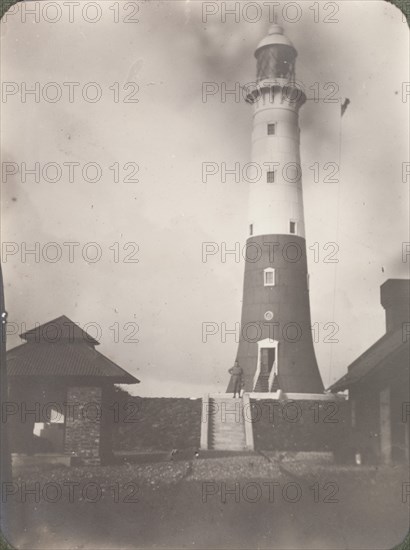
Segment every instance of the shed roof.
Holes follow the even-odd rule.
[[[86,332],[82,330],[79,326],[64,315],[20,334],[20,338],[29,341],[53,343],[62,342],[82,341],[89,344],[99,345],[99,342]]]
[[[341,391],[345,389],[359,381],[371,372],[380,366],[393,354],[409,348],[409,342],[403,341],[403,330],[400,328],[395,331],[387,333],[377,341],[352,363],[348,368],[348,372],[328,389],[332,391]]]
[[[63,334],[75,334],[74,338],[62,338],[54,341],[42,338],[37,340],[33,337],[35,330],[39,330],[41,327],[25,333],[21,335],[22,339],[28,337],[28,342],[12,349],[7,352],[7,370],[9,376],[19,376],[94,377],[109,380],[114,383],[121,383],[128,384],[141,382],[95,349],[92,341],[84,337],[85,333],[67,317],[63,316],[42,326],[46,326],[55,323],[60,327],[61,323],[55,322],[63,320],[68,331]]]

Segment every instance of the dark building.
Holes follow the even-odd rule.
[[[56,319],[19,335],[26,343],[7,351],[7,367],[9,387],[7,416],[10,436],[11,452],[28,454],[43,453],[66,455],[72,463],[98,463],[109,460],[112,453],[112,431],[116,416],[115,405],[114,384],[132,384],[140,382],[95,349],[99,343],[64,315]]]
[[[365,462],[377,462],[384,463],[409,461],[410,397],[409,375],[410,355],[410,280],[389,279],[381,287],[381,303],[386,313],[386,334],[382,337],[351,364],[346,375],[331,386],[330,390],[334,392],[349,390],[350,428],[349,433],[350,441],[349,446],[353,452],[359,454]]]

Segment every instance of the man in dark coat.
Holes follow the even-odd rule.
[[[240,396],[242,384],[243,369],[240,366],[238,361],[236,359],[234,366],[227,371],[231,374],[233,383],[233,397],[235,398],[237,393],[239,398]]]

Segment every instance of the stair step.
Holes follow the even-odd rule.
[[[245,422],[215,422],[214,426],[218,426],[218,428],[225,428],[229,430],[231,430],[237,428],[241,430],[243,429],[244,423]]]
[[[241,445],[246,443],[245,439],[244,438],[229,440],[225,438],[216,438],[218,439],[214,439],[212,443],[215,444],[228,445],[232,444],[236,444]]]
[[[214,442],[215,440],[219,440],[223,441],[224,440],[231,441],[235,441],[245,439],[245,438],[244,434],[236,434],[232,435],[226,434],[216,433],[218,434],[213,434],[212,440],[213,438]]]
[[[226,448],[229,449],[232,447],[245,447],[246,445],[246,441],[227,441],[223,440],[221,441],[214,441],[213,444],[215,449],[218,447],[220,449]]]
[[[243,414],[243,402],[242,398],[235,398],[224,396],[226,397],[216,397],[210,399],[210,404],[214,403],[217,413],[209,415],[209,444],[210,448],[218,450],[225,450],[240,451],[246,449],[246,442],[244,421]]]
[[[246,437],[245,436],[245,434],[239,432],[231,434],[229,433],[218,432],[214,432],[213,434],[213,438],[228,439],[235,439],[235,440]]]
[[[224,435],[218,435],[213,437],[213,441],[225,441],[229,442],[234,441],[245,441],[245,436],[241,434],[238,435],[228,437]]]
[[[245,440],[245,439],[244,435],[240,434],[238,434],[234,436],[219,435],[215,435],[213,438],[214,441],[240,441]]]
[[[242,431],[236,430],[234,432],[226,430],[213,430],[215,431],[211,432],[214,437],[240,437],[243,433],[244,435],[245,430]]]
[[[231,429],[236,428],[234,427],[239,427],[241,430],[244,425],[244,422],[242,421],[240,422],[215,422],[214,425],[220,427]]]
[[[213,448],[213,449],[218,450],[230,450],[234,451],[236,450],[238,451],[243,450],[247,448],[245,445],[232,445],[220,444],[216,444]]]
[[[214,441],[245,441],[245,436],[241,434],[235,434],[234,436],[222,435],[218,435],[220,434],[216,435],[213,438]]]

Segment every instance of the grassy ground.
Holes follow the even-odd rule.
[[[402,542],[408,530],[409,505],[402,502],[403,484],[408,483],[408,470],[400,467],[339,467],[329,464],[313,464],[300,460],[281,461],[256,454],[219,456],[187,460],[168,461],[87,468],[58,468],[28,473],[15,479],[19,492],[7,498],[6,509],[8,515],[3,522],[6,538],[17,548],[36,550],[60,549],[179,548],[225,548],[324,549],[389,549]],[[22,503],[22,487],[33,488],[36,481],[43,490],[47,483],[59,484],[66,489],[56,502],[46,502],[55,495],[50,484],[48,497],[41,494],[39,502],[29,495]],[[92,490],[84,496],[84,488],[92,482],[102,490],[98,502],[91,502],[98,494]],[[64,483],[78,484],[71,499]]]

